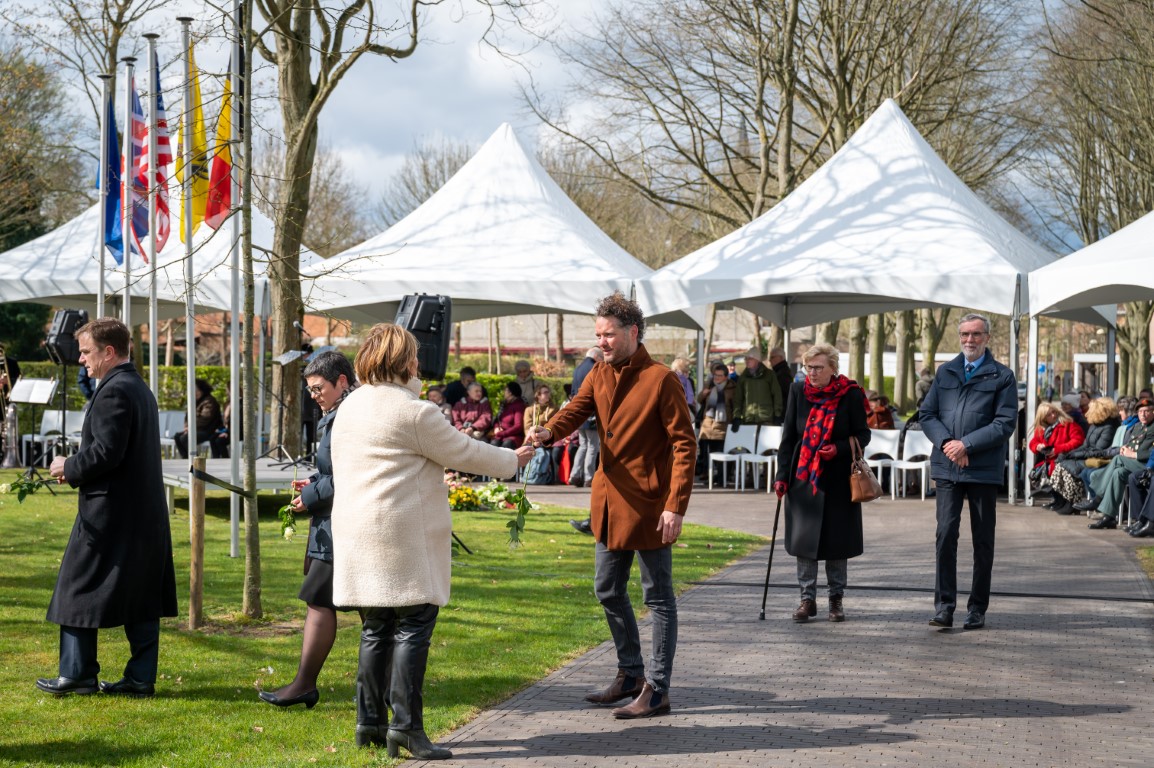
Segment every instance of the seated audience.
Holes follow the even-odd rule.
[[[1115,434],[1120,424],[1118,408],[1112,399],[1104,397],[1093,400],[1086,415],[1089,427],[1082,445],[1072,450],[1066,451],[1054,457],[1055,463],[1050,478],[1054,497],[1052,502],[1046,506],[1060,515],[1074,514],[1073,504],[1085,499],[1086,489],[1082,476],[1088,465],[1088,460],[1095,459],[1095,464],[1108,462]]]
[[[520,396],[523,402],[527,405],[531,404],[536,390],[541,383],[534,377],[531,365],[528,360],[519,360],[514,364],[515,376],[515,380],[522,394]]]
[[[485,440],[494,420],[491,408],[483,387],[474,380],[467,389],[467,397],[453,405],[451,412],[453,425],[457,430],[477,439]]]
[[[227,454],[227,442],[223,444],[212,440],[224,426],[220,405],[212,393],[212,387],[205,379],[195,379],[196,395],[196,442],[209,442],[212,458],[225,458]],[[174,442],[182,458],[189,458],[189,435],[186,417],[185,428],[174,436]]]
[[[1053,470],[1055,456],[1078,447],[1083,443],[1085,435],[1082,429],[1070,415],[1052,403],[1044,402],[1039,404],[1028,448],[1035,454],[1035,464],[1042,463],[1046,466],[1045,474],[1048,478]]]
[[[870,390],[867,398],[868,406],[867,425],[872,429],[895,429],[895,424],[892,412],[889,406],[888,398]]]
[[[1081,396],[1077,393],[1070,393],[1062,397],[1060,404],[1061,410],[1080,426],[1084,432],[1088,429],[1089,425],[1080,406]]]
[[[492,431],[490,443],[494,446],[515,449],[522,445],[525,435],[524,417],[526,406],[522,397],[521,386],[515,381],[507,383],[504,392],[504,400],[500,406]]]
[[[1132,537],[1141,538],[1154,536],[1154,494],[1150,493],[1151,478],[1154,473],[1154,469],[1148,468],[1140,472],[1133,473],[1128,481],[1130,495],[1129,500],[1132,522],[1126,530]]]
[[[446,385],[444,391],[444,397],[445,401],[450,407],[454,406],[466,398],[469,385],[476,381],[476,372],[472,367],[467,366],[460,368],[459,379]]]
[[[437,385],[428,388],[426,395],[427,400],[437,406],[448,420],[452,421],[452,407],[446,400],[444,394],[444,387]]]
[[[1095,490],[1101,494],[1088,501],[1074,504],[1077,511],[1098,511],[1102,516],[1088,527],[1095,529],[1111,529],[1117,527],[1117,517],[1122,494],[1130,475],[1145,468],[1154,446],[1154,400],[1144,399],[1137,403],[1138,423],[1130,428],[1119,451],[1103,469],[1100,476],[1095,478]]]

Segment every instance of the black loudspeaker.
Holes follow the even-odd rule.
[[[440,380],[444,378],[448,362],[449,338],[451,323],[451,298],[447,296],[419,294],[405,296],[401,302],[394,322],[412,333],[420,344],[418,352],[419,374],[424,380]]]
[[[83,310],[62,309],[56,312],[46,339],[45,346],[50,358],[54,362],[59,365],[76,365],[80,354],[78,341],[75,337],[75,331],[88,322],[88,313]]]

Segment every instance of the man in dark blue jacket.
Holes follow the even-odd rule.
[[[936,509],[937,513],[935,607],[936,613],[929,623],[936,627],[952,627],[956,598],[957,543],[963,502],[968,500],[975,561],[965,629],[983,628],[989,600],[994,552],[996,496],[1005,471],[1008,442],[1013,433],[1017,412],[1017,386],[1014,372],[994,360],[988,349],[990,321],[979,314],[966,314],[958,325],[962,354],[939,368],[920,410],[920,424],[935,447],[931,457],[931,475],[936,482]]]

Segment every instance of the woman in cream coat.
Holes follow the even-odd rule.
[[[450,751],[431,744],[424,732],[422,690],[431,637],[439,608],[448,602],[450,590],[451,518],[443,477],[445,468],[498,477],[510,477],[532,457],[531,445],[516,451],[491,446],[454,430],[434,404],[420,400],[416,338],[399,326],[379,323],[370,330],[353,364],[361,386],[345,399],[331,438],[335,494],[332,517],[333,548],[340,553],[334,564],[333,600],[337,606],[359,607],[363,625],[358,670],[356,744],[385,746],[394,758],[400,745],[423,760],[451,758]],[[386,705],[393,707],[390,722]]]

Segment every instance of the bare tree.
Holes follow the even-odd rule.
[[[371,214],[376,225],[381,229],[386,229],[402,219],[426,201],[468,162],[477,149],[470,144],[444,137],[436,139],[426,139],[414,142],[412,150],[406,155],[398,172],[390,178],[379,197],[376,208]]]
[[[1150,3],[1119,0],[1083,0],[1067,3],[1048,26],[1047,57],[1042,74],[1040,128],[1046,139],[1046,151],[1038,154],[1034,177],[1046,183],[1054,196],[1060,222],[1074,231],[1082,242],[1091,243],[1117,230],[1154,208],[1154,7]],[[1149,384],[1150,326],[1154,302],[1126,302],[1118,337],[1121,364],[1119,391],[1133,393]]]
[[[311,211],[303,236],[304,245],[320,256],[327,258],[363,241],[372,234],[370,223],[364,209],[364,203],[369,197],[368,189],[355,181],[338,153],[323,145],[318,149],[314,165],[310,172]],[[264,134],[254,164],[254,204],[266,215],[274,219],[281,204],[285,186],[277,175],[283,163],[280,151],[280,139],[272,134]]]
[[[275,356],[294,346],[297,333],[293,325],[303,314],[298,256],[312,204],[310,177],[318,147],[318,118],[345,74],[366,54],[385,57],[393,61],[407,59],[418,49],[427,14],[447,7],[441,0],[405,0],[395,5],[369,0],[307,4],[298,0],[253,0],[265,27],[253,29],[252,46],[276,68],[281,121],[285,140],[282,169],[283,197],[274,219],[275,233],[269,272],[274,313],[272,324],[272,351]],[[289,418],[285,433],[273,437],[293,451],[299,450],[299,387],[283,385],[285,381],[296,381],[300,373],[299,362],[274,368],[272,385],[284,401]],[[528,24],[535,0],[476,0],[476,6],[488,14],[489,24],[484,40],[491,42],[510,24]]]
[[[86,202],[75,139],[78,130],[77,121],[70,113],[60,80],[49,66],[36,62],[25,48],[0,41],[0,252],[32,239],[67,217],[74,216]]]

